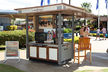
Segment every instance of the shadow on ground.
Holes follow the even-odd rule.
[[[108,54],[106,53],[100,53],[92,52],[92,64],[89,64],[89,60],[85,61],[83,61],[81,66],[88,65],[86,66],[90,66],[103,67],[108,67]],[[87,53],[87,57],[89,57],[89,53]]]
[[[104,67],[108,67],[108,54],[104,53],[92,53],[92,64],[89,63],[89,60],[85,61],[84,61],[79,65],[76,63],[70,62],[68,63],[69,67],[67,65],[66,67],[57,65],[56,63],[51,63],[43,61],[32,61],[24,59],[21,59],[20,63],[17,63],[17,60],[8,60],[5,64],[7,64],[13,66],[17,68],[25,71],[26,72],[72,72],[79,68],[79,67],[88,66]],[[89,53],[87,53],[87,57],[89,57]],[[3,61],[0,61],[0,63],[2,63],[3,65]]]
[[[32,61],[21,59],[20,63],[17,63],[17,60],[6,60],[8,61],[4,64],[7,64],[15,67],[26,72],[72,72],[78,68],[78,64],[73,63],[69,63],[69,66],[71,67],[66,67],[60,66],[55,63],[51,63],[40,61]],[[3,63],[3,61],[0,61],[0,63]]]

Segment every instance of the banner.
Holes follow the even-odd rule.
[[[105,0],[106,8],[107,8],[108,1],[106,0]]]
[[[47,0],[48,5],[50,5],[50,0]]]
[[[43,6],[44,0],[41,0],[41,6]]]
[[[99,7],[99,0],[97,0],[96,9],[100,8]]]

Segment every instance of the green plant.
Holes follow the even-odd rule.
[[[89,3],[85,2],[81,4],[82,8],[84,8],[87,12],[91,13],[92,12],[91,7],[92,7],[91,3]]]
[[[26,43],[26,30],[17,30],[13,31],[4,31],[0,32],[0,45],[5,45],[5,41],[19,41],[19,45],[20,47],[24,47]],[[34,32],[29,32],[29,41],[33,41],[34,39],[34,34],[35,36]]]
[[[17,28],[17,26],[15,25],[9,25],[11,26],[7,26],[8,30],[16,30]]]
[[[108,72],[108,69],[103,69],[102,72]]]
[[[84,70],[82,71],[73,71],[76,72],[94,72],[91,70]]]
[[[77,43],[78,43],[79,39],[79,37],[75,36],[74,38],[74,42]],[[64,42],[72,42],[72,39],[64,39]]]
[[[68,28],[66,28],[65,30],[64,28],[64,33],[72,33],[72,29]]]

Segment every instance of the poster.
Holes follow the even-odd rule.
[[[19,43],[18,41],[6,41],[6,57],[18,56]]]
[[[47,34],[47,40],[49,41],[54,39],[55,37],[55,33],[56,35],[55,29],[50,28],[48,29],[44,29],[44,32],[48,33]]]

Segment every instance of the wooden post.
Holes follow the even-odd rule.
[[[35,32],[38,32],[39,30],[39,16],[33,16],[33,24]]]
[[[72,17],[72,54],[73,52],[72,57],[73,59],[74,55],[74,14]]]
[[[26,55],[27,53],[26,57],[29,58],[29,49],[28,45],[29,41],[28,30],[28,16],[26,16]]]
[[[33,16],[33,23],[34,29],[36,32],[36,16]]]

